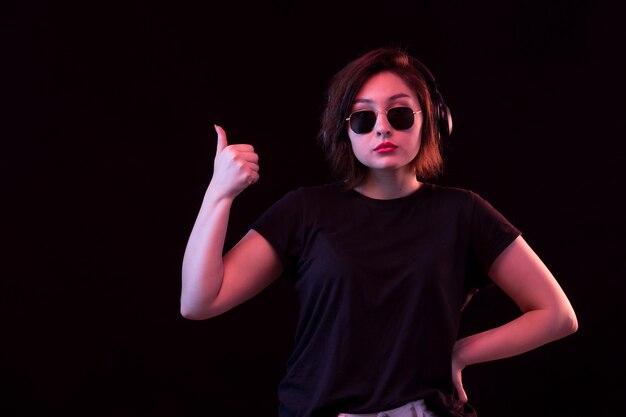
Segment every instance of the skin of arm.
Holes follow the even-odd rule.
[[[282,265],[270,244],[257,231],[251,230],[224,256],[223,252],[230,211],[235,197],[259,178],[258,156],[251,145],[244,144],[228,145],[225,132],[221,127],[216,126],[217,144],[213,176],[205,194],[200,210],[187,243],[183,259],[180,310],[183,317],[195,320],[201,320],[216,316],[240,304],[258,293],[279,276],[282,271]]]
[[[524,239],[520,236],[502,252],[490,268],[489,276],[516,304],[522,312],[519,317],[503,325],[458,340],[455,344],[452,357],[452,378],[460,400],[466,402],[467,396],[462,383],[462,369],[468,365],[515,356],[574,333],[578,328],[576,315],[567,297],[552,274]]]

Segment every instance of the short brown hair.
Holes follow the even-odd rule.
[[[348,188],[356,187],[365,180],[367,168],[358,161],[353,152],[347,131],[347,123],[345,119],[349,116],[356,95],[367,80],[380,72],[389,71],[399,76],[415,93],[420,103],[424,117],[420,151],[411,164],[418,178],[425,179],[436,177],[443,170],[443,160],[441,154],[441,139],[436,129],[433,102],[429,88],[430,74],[420,62],[402,49],[394,47],[373,49],[349,63],[333,76],[327,90],[328,101],[322,114],[318,140],[335,175],[342,179]]]

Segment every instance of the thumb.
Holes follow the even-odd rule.
[[[228,145],[227,140],[226,134],[224,130],[221,126],[218,126],[217,123],[214,127],[217,134],[217,153],[219,153]]]

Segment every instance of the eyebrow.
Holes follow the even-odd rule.
[[[409,94],[403,93],[398,93],[388,98],[388,101],[392,101],[401,98],[411,98]],[[358,98],[354,100],[355,105],[357,103],[373,103],[373,100],[362,98]]]

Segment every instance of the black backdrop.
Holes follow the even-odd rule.
[[[475,189],[518,226],[558,278],[579,314],[580,330],[574,335],[518,357],[472,366],[465,371],[466,389],[480,416],[620,416],[624,386],[624,206],[621,202],[624,156],[622,18],[616,7],[603,3],[549,2],[450,6],[436,2],[314,3],[299,5],[286,1],[254,4],[173,3],[130,0],[123,2],[5,2],[0,8],[2,224],[0,415],[5,416],[79,415],[98,416],[276,416],[276,390],[291,343],[296,307],[290,286],[281,279],[251,301],[217,318],[196,323],[179,315],[180,268],[185,244],[211,173],[215,142],[212,123],[224,125],[231,142],[252,142],[260,155],[262,180],[236,200],[226,245],[231,246],[268,205],[293,187],[327,181],[326,166],[314,142],[326,82],[343,64],[369,48],[384,45],[404,46],[431,68],[454,118],[455,130],[445,147],[446,173],[438,182]],[[499,324],[517,313],[509,301],[495,288],[478,295],[466,310],[463,333]]]

